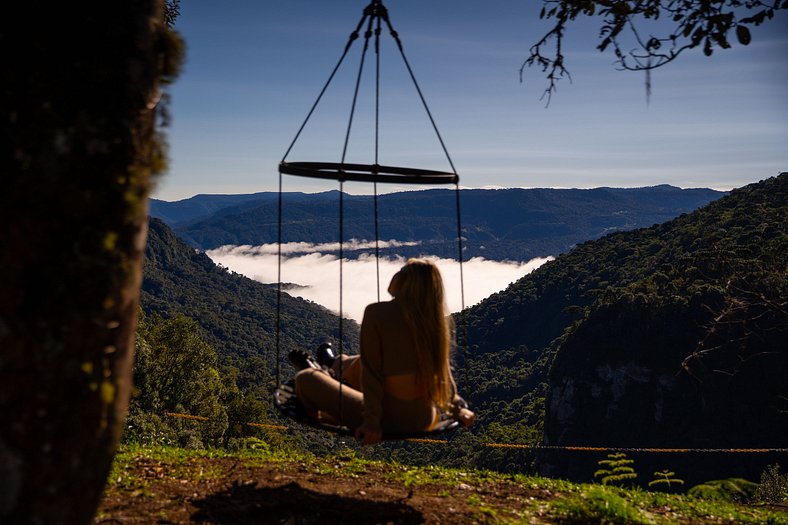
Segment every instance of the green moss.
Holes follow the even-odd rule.
[[[758,486],[757,484],[741,478],[730,478],[726,479],[709,481],[692,487],[688,490],[688,495],[700,499],[710,501],[743,502],[749,502],[754,494]]]
[[[633,506],[631,502],[615,493],[608,491],[601,487],[592,487],[579,494],[574,494],[559,498],[551,503],[551,513],[562,523],[594,523],[617,524],[639,524],[652,522],[644,512]]]

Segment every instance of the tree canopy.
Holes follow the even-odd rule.
[[[649,72],[673,61],[687,50],[702,47],[705,56],[711,56],[715,49],[729,49],[734,36],[740,45],[748,45],[752,38],[750,29],[773,19],[777,11],[788,9],[787,0],[544,0],[540,17],[554,22],[550,30],[532,45],[521,69],[521,79],[525,67],[538,66],[546,73],[549,84],[544,93],[548,100],[555,91],[557,81],[564,77],[570,78],[564,55],[564,41],[569,25],[582,17],[601,19],[597,49],[601,52],[612,50],[616,57],[616,64],[622,70],[647,71],[647,92],[650,84]]]

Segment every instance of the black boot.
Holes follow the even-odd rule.
[[[295,349],[288,354],[288,358],[292,365],[299,371],[309,368],[320,369],[320,365],[315,362],[307,352],[301,349]]]
[[[335,362],[336,358],[335,354],[333,353],[332,346],[330,342],[325,342],[318,347],[315,351],[315,356],[318,364],[325,368],[330,370]]]

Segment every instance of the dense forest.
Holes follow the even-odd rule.
[[[706,189],[684,189],[663,185],[643,188],[550,189],[461,190],[460,194],[465,258],[479,256],[495,260],[523,260],[562,253],[579,243],[619,230],[627,230],[663,222],[683,213],[691,211],[721,196],[722,192]],[[156,212],[162,217],[179,217],[178,222],[169,222],[179,237],[197,248],[210,249],[225,245],[257,245],[277,242],[278,212],[276,194],[267,193],[242,196],[201,196],[173,203],[154,202]],[[418,242],[417,246],[383,250],[383,255],[415,256],[426,254],[457,258],[456,196],[452,190],[434,189],[381,195],[378,199],[379,239]],[[317,194],[283,193],[283,241],[324,243],[337,241],[339,228],[338,191]],[[371,196],[344,195],[344,239],[375,239],[374,201]],[[358,255],[348,251],[350,258]]]
[[[784,447],[787,433],[788,357],[784,342],[788,328],[786,270],[788,263],[788,173],[739,190],[695,212],[649,228],[614,234],[580,245],[468,311],[472,361],[470,390],[484,421],[514,427],[507,435],[523,434],[523,423],[533,424],[548,444],[635,447]],[[569,458],[543,457],[543,469],[568,477],[589,466],[575,462],[573,471]],[[706,463],[722,464],[721,458],[710,458]]]

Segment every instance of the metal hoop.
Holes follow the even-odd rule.
[[[286,174],[306,177],[335,180],[343,182],[348,181],[384,183],[428,184],[456,184],[459,180],[457,173],[412,168],[388,166],[381,166],[377,164],[358,164],[315,162],[280,162],[279,171]]]

